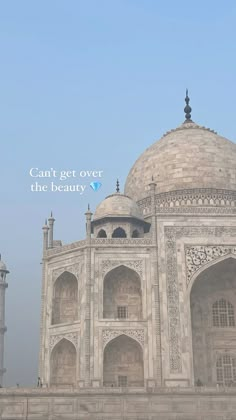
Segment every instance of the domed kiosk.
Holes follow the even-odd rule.
[[[97,207],[95,211],[92,223],[92,231],[97,238],[104,238],[108,237],[112,238],[141,237],[149,230],[150,224],[144,221],[141,211],[135,201],[125,194],[120,193],[119,188],[119,182],[117,179],[117,184],[116,193],[107,196]]]

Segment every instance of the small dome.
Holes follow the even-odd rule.
[[[94,220],[100,219],[106,217],[132,217],[140,219],[143,219],[142,215],[136,202],[132,200],[129,196],[119,193],[115,193],[107,197],[98,205],[94,214]]]
[[[231,190],[236,190],[236,144],[221,136],[211,130],[191,122],[185,122],[179,127],[166,133],[163,137],[148,148],[138,159],[133,166],[128,175],[125,186],[125,193],[137,201],[149,196],[148,185],[151,183],[152,177],[157,186],[155,190],[159,193],[197,188],[207,188]]]

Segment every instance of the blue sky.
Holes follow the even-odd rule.
[[[116,178],[120,178],[122,189],[129,170],[138,156],[166,131],[179,125],[184,119],[184,105],[185,87],[189,88],[193,120],[212,129],[234,141],[235,137],[236,57],[235,39],[236,1],[163,1],[145,0],[27,1],[9,0],[0,4],[0,45],[1,55],[0,78],[1,197],[0,250],[10,270],[6,304],[6,322],[7,326],[5,364],[8,370],[5,383],[9,385],[33,385],[37,379],[37,371],[41,282],[41,228],[45,218],[53,210],[56,219],[55,236],[65,242],[83,239],[85,231],[84,213],[89,201],[92,209],[107,195],[114,191]],[[30,193],[30,167],[104,171],[101,189],[95,193],[89,186],[83,195],[72,193]]]

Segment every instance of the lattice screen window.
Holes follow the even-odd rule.
[[[218,327],[234,327],[235,325],[234,309],[233,305],[229,302],[222,298],[218,301],[215,302],[212,307],[213,325],[213,326]]]
[[[121,387],[126,387],[128,384],[127,376],[118,376],[118,386]]]
[[[117,309],[117,314],[118,318],[122,318],[123,319],[128,318],[128,307],[126,306],[118,306]]]
[[[224,386],[222,385],[229,386],[236,386],[236,357],[233,357],[229,355],[226,355],[219,357],[216,364],[217,382],[219,385]]]

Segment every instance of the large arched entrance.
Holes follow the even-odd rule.
[[[50,386],[68,386],[75,385],[76,377],[76,350],[73,344],[69,341],[63,338],[54,348],[51,354],[50,365]]]
[[[223,385],[236,384],[236,366],[235,369],[235,377],[233,372],[234,368],[235,358],[231,355],[236,353],[236,321],[235,317],[236,305],[236,259],[232,258],[228,258],[224,260],[216,263],[199,274],[194,283],[192,288],[190,297],[191,311],[192,337],[193,356],[194,378],[197,383],[210,386],[218,384]]]
[[[133,339],[125,335],[122,335],[110,341],[106,346],[104,351],[103,374],[103,378],[104,386],[126,386],[135,387],[144,386],[143,351],[139,343]]]
[[[64,272],[57,279],[54,285],[53,295],[52,310],[52,324],[56,324],[74,322],[78,317],[78,285],[76,277],[72,273]]]
[[[139,275],[133,270],[122,265],[113,269],[106,275],[104,280],[103,301],[103,318],[110,318],[129,319],[138,320],[142,318],[142,302],[141,283]]]

